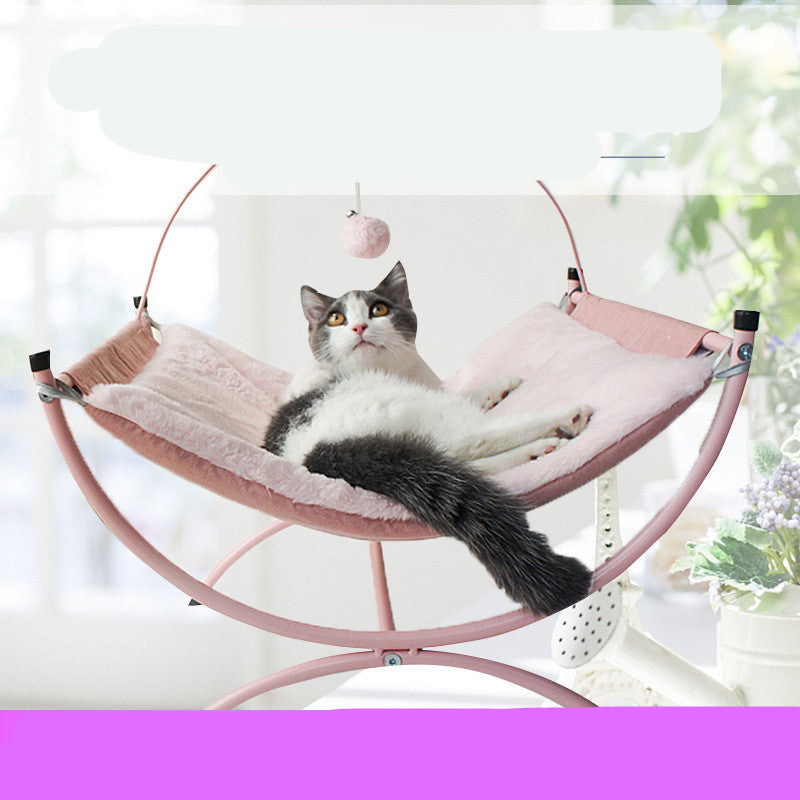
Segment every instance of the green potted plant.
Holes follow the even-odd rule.
[[[718,657],[722,681],[731,688],[739,690],[749,705],[800,705],[800,490],[800,423],[782,449],[769,441],[752,442],[753,463],[761,479],[743,489],[747,506],[738,519],[720,518],[705,539],[687,544],[687,554],[673,565],[672,571],[690,570],[690,582],[709,582],[712,603],[721,611],[718,638]]]
[[[720,113],[713,124],[700,131],[678,134],[616,134],[614,148],[619,154],[662,154],[665,159],[621,158],[611,196],[613,202],[624,189],[667,169],[682,197],[663,251],[646,265],[643,280],[652,286],[670,269],[698,278],[708,297],[707,325],[727,333],[734,308],[750,308],[762,312],[746,402],[750,410],[750,438],[785,439],[800,411],[800,257],[800,116],[796,111],[800,92],[800,53],[796,47],[797,25],[796,8],[760,2],[727,3],[738,8],[690,6],[670,9],[669,15],[647,3],[615,0],[615,26],[622,29],[685,29],[705,32],[717,46],[722,64]]]

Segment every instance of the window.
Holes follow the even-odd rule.
[[[56,55],[73,48],[96,45],[110,29],[136,20],[137,9],[89,19],[77,4],[5,2],[0,11],[0,65],[6,78],[0,86],[0,171],[6,183],[0,204],[0,259],[3,287],[0,293],[0,563],[0,636],[4,651],[15,654],[0,671],[3,704],[133,706],[161,701],[165,706],[198,705],[230,687],[231,675],[216,689],[205,687],[197,697],[182,694],[181,656],[191,657],[192,640],[211,642],[220,622],[202,608],[194,626],[176,622],[175,646],[161,649],[165,671],[159,678],[160,693],[143,690],[140,667],[122,668],[109,678],[107,689],[96,686],[90,662],[98,656],[89,648],[48,666],[45,654],[78,615],[92,614],[92,625],[113,652],[117,640],[144,654],[148,641],[169,640],[164,627],[186,603],[173,588],[130,555],[100,523],[74,485],[45,425],[26,362],[28,353],[51,348],[54,371],[64,370],[133,317],[132,295],[140,294],[161,231],[175,204],[200,173],[199,165],[177,164],[130,154],[104,138],[94,118],[60,109],[47,92],[46,72]],[[203,576],[228,546],[220,540],[220,503],[210,494],[147,464],[90,422],[77,407],[65,410],[86,458],[122,511],[130,515],[155,545],[194,574]],[[157,319],[178,320],[214,333],[218,298],[218,243],[215,203],[202,191],[183,210],[163,250],[149,308]],[[61,675],[61,683],[46,690],[48,668]],[[142,619],[142,611],[150,611],[155,626]],[[39,682],[19,677],[38,673]]]

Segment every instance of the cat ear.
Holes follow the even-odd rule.
[[[304,315],[311,326],[321,321],[327,308],[334,302],[335,298],[330,297],[318,292],[309,286],[305,285],[301,287],[301,302]]]
[[[375,293],[406,307],[411,308],[411,303],[409,295],[406,274],[402,264],[399,260],[390,272],[374,290]]]

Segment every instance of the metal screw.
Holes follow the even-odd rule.
[[[750,343],[743,343],[739,348],[737,352],[738,357],[742,361],[747,361],[751,360],[753,349],[753,345]]]
[[[383,662],[385,666],[395,666],[402,665],[402,658],[396,653],[386,653],[383,658]]]

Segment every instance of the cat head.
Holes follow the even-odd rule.
[[[417,320],[410,301],[405,271],[401,263],[397,263],[387,276],[372,290],[352,290],[338,298],[327,296],[307,286],[301,287],[301,300],[303,311],[309,325],[309,341],[314,357],[323,364],[351,369],[369,369],[413,349],[417,328]]]

